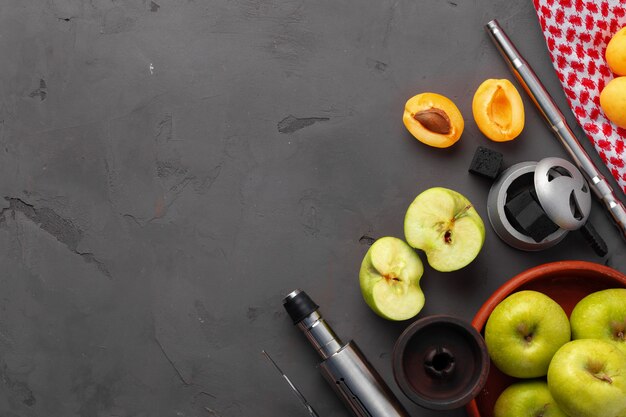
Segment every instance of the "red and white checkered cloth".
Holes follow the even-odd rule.
[[[533,0],[554,66],[562,84],[573,113],[620,186],[626,193],[626,129],[620,128],[608,120],[600,108],[599,99],[600,93],[606,84],[614,77],[605,61],[605,52],[608,42],[617,31],[626,25],[626,0]]]

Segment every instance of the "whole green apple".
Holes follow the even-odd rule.
[[[405,320],[416,316],[425,304],[425,298],[419,284],[424,270],[422,262],[414,249],[403,241],[394,237],[384,237],[377,240],[370,248],[363,259],[359,275],[360,285],[363,297],[372,310],[382,317],[391,320]]]
[[[611,342],[597,339],[582,339],[569,342],[560,348],[554,356],[550,364],[547,379],[549,389],[553,397],[562,410],[570,417],[623,417],[626,413],[626,355]]]
[[[595,292],[585,297],[576,305],[571,314],[570,321],[573,339],[600,339],[613,341],[626,355],[626,289],[622,288],[615,288]]]
[[[485,329],[485,340],[489,354],[494,364],[504,373],[514,377],[523,378],[532,378],[546,375],[551,358],[559,348],[570,340],[570,326],[567,316],[559,304],[541,292],[527,290],[511,294],[496,306],[487,321]]]
[[[515,383],[506,388],[497,399],[494,408],[494,417],[568,417],[558,406],[551,395],[546,382],[542,380],[529,380]]]
[[[476,258],[482,247],[485,237],[485,228],[482,220],[469,200],[456,191],[440,187],[434,187],[426,190],[417,196],[408,209],[405,217],[404,230],[407,242],[413,247],[423,250],[426,254],[428,262],[434,269],[444,272],[457,270],[463,268]]]

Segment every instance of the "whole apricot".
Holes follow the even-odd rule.
[[[488,79],[481,84],[475,93],[473,100],[472,107],[474,118],[481,132],[490,139],[497,142],[509,141],[515,139],[523,130],[525,119],[524,107],[520,94],[512,83],[506,79]]]
[[[600,95],[600,104],[607,118],[619,127],[626,128],[626,75],[612,80],[605,86]]]
[[[403,117],[403,122],[410,133],[418,140],[430,146],[441,148],[449,147],[459,140],[464,128],[464,121],[461,113],[454,103],[445,96],[434,93],[421,93],[411,98],[406,102]]]
[[[616,33],[608,43],[605,54],[606,60],[612,72],[621,76],[626,76],[626,26]]]

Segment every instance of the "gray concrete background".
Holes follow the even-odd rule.
[[[464,410],[433,413],[410,404],[393,383],[389,357],[395,339],[408,323],[390,323],[375,316],[361,299],[357,275],[368,237],[401,236],[405,209],[419,192],[435,185],[456,189],[469,197],[485,220],[488,182],[466,173],[475,148],[480,144],[504,152],[506,164],[565,154],[525,96],[527,127],[517,141],[495,145],[480,134],[471,115],[472,94],[483,79],[511,76],[481,26],[497,17],[564,109],[565,99],[552,68],[530,0],[348,0],[344,1],[264,0],[3,0],[0,10],[0,206],[0,412],[1,416],[303,416],[307,415],[259,351],[266,348],[323,417],[349,415],[314,368],[319,358],[282,311],[281,297],[298,286],[310,293],[341,337],[355,339],[414,416],[464,416]],[[448,312],[470,320],[488,295],[513,275],[544,262],[573,258],[601,262],[625,272],[624,245],[599,204],[593,203],[592,221],[608,242],[611,253],[605,260],[596,257],[577,234],[570,235],[559,247],[540,253],[523,253],[503,245],[488,225],[486,244],[476,261],[461,271],[443,274],[426,267],[422,282],[427,302],[420,316]],[[423,91],[439,92],[454,100],[466,118],[466,130],[460,142],[448,150],[432,149],[412,139],[400,120],[407,98]]]

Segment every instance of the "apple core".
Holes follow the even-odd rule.
[[[415,316],[422,308],[425,302],[425,298],[419,284],[423,271],[423,266],[419,257],[411,247],[401,240],[394,237],[383,237],[374,242],[364,257],[359,274],[359,279],[362,295],[369,307],[378,315],[389,320],[405,320]]]
[[[464,267],[474,260],[481,250],[485,237],[484,223],[469,200],[456,191],[440,187],[434,187],[424,191],[416,197],[409,207],[405,216],[404,229],[406,240],[413,247],[423,250],[426,254],[429,264],[435,269],[443,272],[454,271]]]

